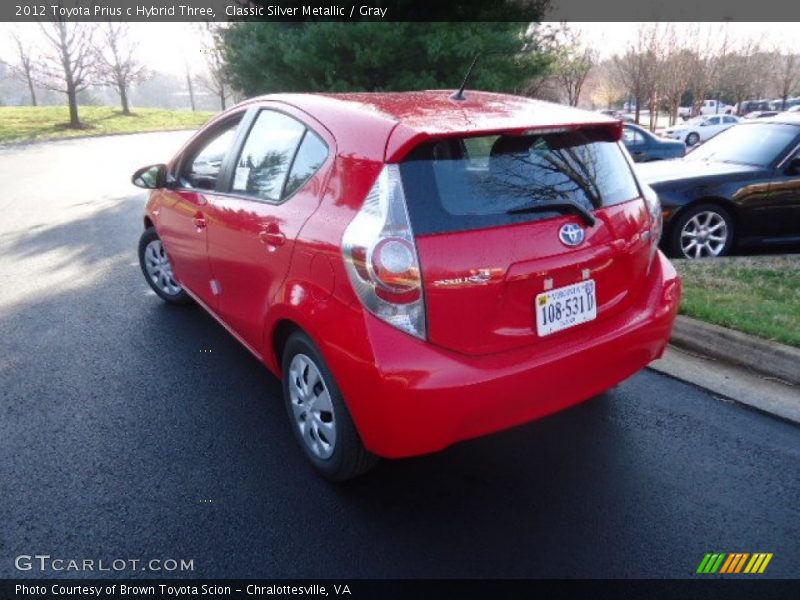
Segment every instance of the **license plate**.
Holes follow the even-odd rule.
[[[596,319],[596,290],[594,280],[586,280],[579,283],[551,290],[538,294],[535,298],[536,326],[538,335],[543,336],[575,326]]]

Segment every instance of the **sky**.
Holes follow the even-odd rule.
[[[761,40],[769,49],[773,45],[784,52],[800,53],[800,24],[791,22],[761,23],[727,22],[729,23],[675,23],[678,31],[698,25],[704,29],[708,27],[711,37],[717,37],[716,42],[721,42],[726,27],[731,41],[746,39]],[[572,22],[569,26],[581,32],[585,44],[598,52],[601,60],[624,52],[630,43],[635,40],[639,27],[644,23],[632,22]]]
[[[202,69],[201,46],[195,25],[187,23],[131,23],[131,37],[138,40],[140,57],[151,69],[179,75],[184,74],[184,63],[188,62],[195,72]],[[747,23],[732,22],[708,27],[711,34],[721,39],[723,28],[728,27],[730,39],[761,38],[765,44],[774,45],[786,52],[800,52],[800,39],[798,23]],[[624,52],[628,44],[635,39],[640,23],[632,22],[611,22],[597,23],[575,22],[570,25],[580,32],[587,45],[597,50],[601,59],[609,58],[615,54]],[[24,37],[32,40],[39,39],[38,25],[34,23],[0,23],[0,58],[9,61],[14,61],[15,49],[9,33],[15,29]],[[679,23],[678,28],[695,25],[693,23]],[[703,27],[710,24],[699,24]]]

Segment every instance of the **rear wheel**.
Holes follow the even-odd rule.
[[[295,438],[306,456],[319,474],[332,481],[343,481],[354,478],[370,470],[379,459],[364,447],[337,385],[327,366],[312,341],[303,332],[295,332],[288,339],[284,347],[282,363],[284,401]]]
[[[734,241],[733,221],[729,213],[721,207],[711,204],[702,204],[691,208],[679,216],[672,230],[671,249],[673,256],[693,259],[723,256],[729,253]]]
[[[162,243],[154,228],[147,228],[140,238],[138,249],[140,266],[147,282],[155,293],[164,300],[171,303],[182,304],[190,303],[191,299],[177,282],[174,277],[170,260]]]

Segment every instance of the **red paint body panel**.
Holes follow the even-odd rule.
[[[578,220],[573,215],[475,231],[420,236],[416,240],[424,287],[428,333],[426,342],[399,331],[366,311],[350,283],[342,252],[342,237],[387,161],[397,160],[422,139],[561,125],[618,127],[614,121],[603,116],[527,99],[471,91],[463,104],[450,100],[448,91],[401,94],[278,95],[250,100],[214,120],[251,107],[277,107],[304,121],[326,140],[331,150],[328,160],[303,188],[281,205],[262,203],[228,194],[159,190],[152,193],[146,209],[171,257],[177,279],[280,378],[279,357],[274,350],[275,333],[287,322],[303,330],[314,340],[336,379],[366,447],[380,456],[401,457],[436,451],[454,443],[538,418],[583,401],[624,379],[663,353],[678,306],[681,285],[672,266],[659,252],[648,270],[650,246],[641,235],[651,223],[643,199],[596,210],[597,226],[586,230],[587,241],[577,249],[565,247],[557,238],[560,225]],[[549,283],[555,288],[582,281],[587,272],[597,283],[598,319],[539,339],[535,332],[533,298]],[[466,289],[436,286],[435,281],[462,276],[474,269],[491,269],[491,282]],[[272,226],[286,241],[272,249],[261,234]],[[214,277],[222,287],[219,296],[210,295],[208,282]],[[191,220],[198,210],[205,218],[205,227],[198,229]]]
[[[558,229],[566,223],[579,222],[573,215],[481,230],[417,237],[417,244],[424,274],[429,341],[466,354],[483,354],[502,351],[535,343],[538,349],[585,336],[594,328],[602,328],[605,320],[626,309],[644,286],[650,247],[640,236],[650,225],[644,202],[639,199],[595,211],[598,224],[586,230],[586,242],[576,249],[565,246],[558,238]],[[540,341],[535,329],[534,297],[547,289],[567,286],[589,278],[596,281],[598,309],[598,319],[582,327],[552,334]],[[492,274],[485,285],[437,285],[438,282],[474,274],[483,268]]]
[[[336,331],[326,330],[330,337],[322,336],[323,352],[337,378],[367,448],[385,457],[401,457],[433,452],[457,442],[533,420],[582,402],[627,378],[663,354],[679,304],[680,282],[669,261],[659,253],[642,294],[628,310],[604,321],[603,326],[590,328],[592,335],[580,335],[580,325],[570,332],[572,338],[544,347],[532,345],[476,358],[445,350],[403,334],[371,316],[352,311],[348,319],[341,319]]]

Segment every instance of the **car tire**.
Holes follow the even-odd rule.
[[[340,482],[352,479],[369,471],[378,462],[378,457],[367,450],[363,444],[336,382],[320,353],[309,337],[302,332],[296,331],[287,339],[282,355],[282,379],[284,400],[293,433],[301,449],[318,474],[331,481]]]
[[[700,137],[696,132],[692,132],[687,135],[685,142],[688,147],[690,147],[695,145],[700,141]]]
[[[719,257],[727,255],[734,245],[734,229],[733,220],[729,212],[720,206],[713,204],[704,203],[691,207],[678,215],[676,220],[671,229],[670,246],[670,252],[673,257],[694,259]]]
[[[175,279],[172,270],[172,265],[155,228],[149,227],[142,234],[139,241],[138,250],[139,264],[146,281],[152,290],[161,298],[167,302],[175,304],[190,304],[192,300]]]

